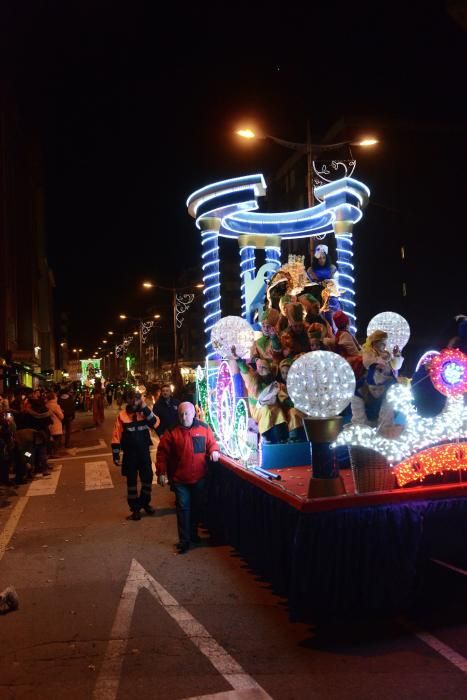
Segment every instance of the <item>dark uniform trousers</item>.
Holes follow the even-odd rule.
[[[156,422],[156,418],[147,406],[136,414],[130,414],[122,411],[117,418],[112,437],[112,451],[114,455],[114,462],[119,459],[120,450],[123,450],[122,474],[127,480],[127,497],[129,508],[133,513],[149,506],[151,499],[153,473],[150,452],[151,441],[150,436],[150,430]],[[141,484],[140,491],[138,494],[138,476]]]
[[[149,505],[151,500],[153,473],[151,459],[148,448],[146,451],[126,453],[124,455],[122,465],[122,474],[127,478],[127,498],[129,507],[132,512],[137,511]],[[138,475],[141,483],[140,492],[138,495]]]

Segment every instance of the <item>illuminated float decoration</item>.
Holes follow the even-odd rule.
[[[467,357],[461,350],[455,349],[446,349],[431,358],[429,368],[429,372],[431,380],[436,389],[442,394],[446,396],[462,396],[467,390]]]
[[[356,320],[352,231],[368,201],[369,191],[365,185],[349,177],[327,183],[314,189],[318,205],[303,210],[281,213],[259,213],[258,199],[266,194],[266,184],[261,173],[214,183],[194,192],[187,200],[188,210],[201,234],[206,364],[197,370],[197,398],[204,417],[210,423],[225,453],[237,459],[248,460],[248,411],[244,390],[236,375],[231,372],[228,361],[232,344],[240,356],[247,357],[253,331],[259,328],[258,317],[265,301],[268,282],[282,271],[280,253],[281,240],[315,237],[319,239],[328,234],[335,234],[338,271],[335,278],[338,287],[340,305],[351,321],[350,330],[356,332]],[[400,384],[389,389],[387,399],[396,409],[405,415],[406,423],[399,438],[384,438],[374,427],[348,426],[338,437],[334,444],[363,446],[380,452],[399,476],[399,484],[407,483],[407,469],[418,472],[417,478],[434,470],[433,454],[444,455],[449,466],[464,463],[453,442],[467,435],[467,419],[462,396],[467,380],[465,358],[456,351],[428,351],[419,363],[430,363],[430,375],[435,387],[448,398],[443,410],[435,417],[420,417],[414,405],[410,387]],[[236,239],[239,246],[239,293],[241,297],[242,318],[232,317],[222,318],[221,302],[220,243],[221,238]],[[403,348],[409,340],[410,328],[403,317],[393,312],[383,312],[372,319],[368,327],[368,335],[374,330],[384,330],[388,335],[388,349]],[[297,359],[297,367],[290,370],[290,392],[299,407],[300,401],[294,387],[294,376],[301,369]],[[264,250],[264,264],[256,270],[256,250]]]
[[[367,328],[367,337],[371,335],[373,332],[378,330],[386,332],[388,336],[387,345],[387,349],[391,352],[396,345],[401,351],[405,347],[410,337],[410,328],[408,323],[405,318],[395,312],[387,311],[378,314],[371,319]]]
[[[354,393],[356,383],[354,373],[349,363],[336,353],[318,350],[303,355],[292,363],[287,379],[287,390],[297,408],[311,418],[328,418],[336,416],[348,405]]]
[[[377,428],[356,425],[346,427],[335,441],[334,445],[341,445],[365,447],[380,453],[393,468],[399,485],[408,484],[408,475],[418,473],[413,479],[422,480],[424,474],[434,473],[433,455],[448,456],[446,469],[453,469],[453,451],[457,446],[461,451],[464,443],[460,441],[467,436],[467,410],[464,405],[466,357],[459,351],[446,350],[433,356],[431,366],[436,362],[435,367],[432,371],[436,381],[443,381],[443,392],[447,399],[444,409],[437,416],[426,418],[420,416],[414,406],[411,388],[409,384],[396,384],[388,389],[387,400],[390,405],[405,416],[406,424],[398,438],[387,438],[380,434]],[[458,369],[445,369],[450,380],[440,379],[443,367],[447,368],[448,363],[455,364]],[[464,457],[457,459],[458,469],[464,469]],[[443,471],[443,463],[439,461],[436,473]],[[441,443],[449,443],[453,450],[442,450],[446,445]],[[425,448],[437,448],[433,453]]]
[[[321,237],[331,234],[335,235],[338,272],[335,277],[339,287],[339,303],[351,320],[351,328],[355,333],[356,325],[352,231],[369,199],[369,189],[362,183],[348,176],[314,188],[319,205],[296,211],[280,213],[258,212],[258,199],[266,194],[266,183],[261,173],[214,183],[194,192],[187,200],[188,212],[195,220],[201,235],[204,307],[204,322],[206,365],[197,371],[198,400],[206,419],[211,425],[225,452],[234,457],[249,451],[246,441],[246,430],[237,437],[221,426],[228,415],[233,424],[246,425],[248,414],[243,396],[233,377],[226,385],[227,369],[220,369],[219,361],[229,355],[222,353],[215,333],[210,335],[222,317],[221,304],[222,300],[220,266],[220,238],[237,239],[239,247],[239,292],[241,296],[242,316],[252,329],[259,329],[258,316],[264,305],[267,283],[281,266],[281,241],[299,238]],[[264,250],[264,264],[256,271],[256,250]],[[220,394],[216,384],[219,379],[222,387]],[[240,403],[239,411],[230,400]]]

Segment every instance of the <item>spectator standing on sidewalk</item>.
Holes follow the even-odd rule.
[[[207,460],[219,461],[219,448],[209,426],[195,418],[195,406],[189,402],[182,402],[178,408],[179,424],[163,434],[158,447],[157,456],[157,472],[159,485],[163,486],[167,475],[171,490],[175,492],[179,540],[177,547],[180,554],[187,552],[191,544],[199,542],[198,527],[201,517],[207,471]]]
[[[46,408],[50,411],[52,422],[49,427],[49,429],[52,439],[53,444],[52,447],[53,456],[62,445],[63,427],[62,422],[64,418],[64,413],[57,400],[57,396],[54,391],[47,394]]]
[[[125,409],[119,412],[114,427],[112,437],[112,449],[114,465],[120,466],[120,451],[123,450],[122,475],[127,477],[127,494],[128,504],[131,512],[130,519],[135,520],[141,520],[140,511],[142,507],[148,515],[153,515],[156,511],[150,504],[151,499],[153,475],[150,451],[151,444],[150,429],[156,427],[158,419],[146,405],[138,391],[127,395],[127,405]],[[138,473],[140,478],[141,486],[140,492],[138,495]]]
[[[36,474],[39,470],[44,477],[50,475],[50,470],[47,458],[47,445],[49,441],[49,427],[52,422],[50,411],[47,408],[43,399],[33,397],[28,400],[25,410],[21,416],[21,428],[32,429],[35,431],[34,441],[35,443],[35,452],[34,467]]]
[[[64,416],[63,418],[63,422],[64,444],[65,448],[69,448],[71,441],[71,424],[75,417],[75,398],[72,392],[67,387],[61,390],[58,402]]]
[[[153,408],[154,412],[161,421],[156,429],[156,431],[160,438],[165,432],[178,424],[178,413],[179,401],[173,398],[170,384],[166,383],[161,386],[161,394],[159,398],[155,403]]]

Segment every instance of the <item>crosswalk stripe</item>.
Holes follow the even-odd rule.
[[[112,488],[114,487],[108,466],[106,461],[85,462],[85,491]]]
[[[51,495],[55,494],[57,487],[62,467],[61,463],[60,465],[55,465],[50,477],[44,478],[40,477],[34,480],[30,485],[27,492],[26,496],[34,496]]]

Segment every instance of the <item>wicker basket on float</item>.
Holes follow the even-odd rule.
[[[349,447],[352,474],[355,488],[357,494],[390,490],[395,488],[395,476],[388,463],[385,457],[379,453],[369,448],[357,446]]]

